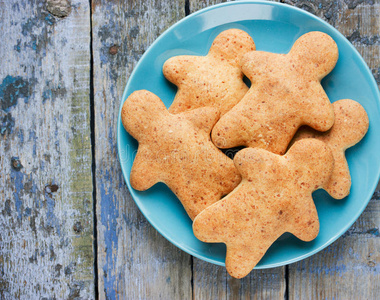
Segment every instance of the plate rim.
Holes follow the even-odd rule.
[[[345,40],[349,47],[356,55],[356,59],[359,59],[369,75],[371,81],[370,84],[371,87],[377,87],[377,84],[372,73],[364,59],[358,51],[347,38],[334,27],[322,19],[309,12],[293,6],[283,3],[259,0],[240,0],[242,1],[227,2],[221,3],[204,8],[192,13],[171,25],[161,34],[155,39],[140,58],[129,76],[120,101],[117,123],[117,146],[118,158],[125,182],[128,188],[131,197],[144,217],[151,225],[157,231],[168,241],[186,253],[207,262],[221,266],[225,266],[225,263],[218,261],[214,259],[202,256],[195,252],[190,248],[186,248],[180,243],[163,233],[155,223],[147,217],[145,209],[139,206],[135,198],[135,192],[128,179],[128,175],[123,164],[121,154],[123,150],[121,145],[120,136],[121,130],[125,130],[121,121],[121,112],[123,104],[127,96],[127,92],[130,87],[130,83],[141,63],[153,47],[175,27],[181,24],[191,18],[211,10],[215,10],[221,7],[246,4],[259,5],[264,5],[281,7],[292,10],[298,13],[306,15],[326,26],[336,34]],[[313,250],[295,258],[286,260],[281,262],[255,266],[254,269],[266,269],[284,266],[303,260],[321,251],[329,246],[344,234],[357,220],[366,208],[372,197],[378,184],[380,177],[380,169],[378,169],[376,178],[371,189],[369,189],[370,194],[369,199],[365,199],[365,205],[352,216],[351,221],[339,230],[335,235],[320,246]],[[380,105],[380,92],[378,88],[373,90],[376,97],[377,95],[377,104]]]

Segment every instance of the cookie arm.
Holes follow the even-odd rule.
[[[193,224],[193,232],[196,237],[200,240],[204,242],[214,243],[223,241],[223,238],[226,232],[225,224],[222,223],[227,220],[223,217],[225,214],[226,200],[224,199],[219,201],[205,209],[195,217]]]
[[[144,191],[148,189],[160,181],[160,175],[159,168],[147,150],[143,148],[144,149],[139,149],[135,158],[132,168],[130,176],[130,180],[131,186],[135,189],[140,191]]]
[[[307,125],[318,131],[326,131],[330,129],[334,124],[335,118],[334,113],[334,109],[328,97],[323,89],[321,89],[319,81],[312,84],[310,84],[310,91],[314,91],[310,96],[308,103],[308,109],[303,111],[301,114],[303,125]]]
[[[349,195],[351,186],[351,178],[349,169],[345,155],[343,150],[334,149],[334,160],[335,162],[333,171],[331,176],[328,182],[324,184],[323,188],[335,199],[342,199]]]
[[[191,60],[192,56],[183,55],[181,56],[176,56],[171,58],[166,61],[165,62],[163,66],[163,73],[166,79],[178,86],[186,77],[187,75],[187,67],[190,63],[191,65]]]

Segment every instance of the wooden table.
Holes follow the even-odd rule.
[[[271,299],[380,299],[380,193],[376,191],[366,210],[348,232],[325,250],[307,259],[288,266],[265,270],[255,270],[242,280],[231,279],[224,269],[192,257],[171,244],[151,227],[136,207],[127,190],[118,161],[116,146],[116,124],[122,92],[130,74],[140,57],[153,41],[167,28],[190,13],[221,1],[203,0],[126,0],[122,1],[90,0],[0,0],[0,104],[0,299]],[[380,85],[380,0],[299,1],[285,0],[287,4],[302,8],[326,20],[348,38],[362,55]]]

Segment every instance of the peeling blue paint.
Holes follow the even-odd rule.
[[[27,207],[28,208],[25,208],[23,217],[24,216],[25,217],[29,217],[30,216],[32,211],[31,208]]]
[[[109,51],[107,50],[101,49],[100,54],[100,58],[101,64],[107,64],[108,62],[108,55],[106,53]]]
[[[19,3],[16,3],[12,4],[12,10],[15,11],[20,12]]]
[[[119,184],[118,188],[121,189],[124,187],[125,187],[125,183],[122,171],[121,170],[118,172],[119,176],[119,180],[118,178]]]
[[[378,228],[372,228],[366,231],[366,233],[368,233],[377,237],[380,235],[379,230]]]
[[[57,123],[58,125],[58,120],[56,116],[54,116],[54,124],[56,124],[56,127],[54,133],[55,138],[58,138],[59,132],[58,133],[58,128]]]
[[[29,18],[26,22],[22,24],[22,30],[21,32],[23,36],[27,36],[29,33],[33,31],[33,27],[35,27],[37,22],[37,18]]]
[[[18,52],[21,52],[21,40],[19,39],[18,38],[17,43],[14,47],[14,50]]]
[[[46,89],[48,90],[44,90],[42,94],[42,103],[45,103],[47,100],[52,98],[52,90],[50,89]]]
[[[45,161],[44,160],[40,160],[40,170],[43,171],[44,171],[45,167]]]
[[[112,185],[112,177],[107,170],[104,177],[102,173],[99,182],[101,201],[101,223],[106,227],[105,229],[104,236],[106,252],[106,261],[103,267],[104,277],[104,287],[107,299],[114,299],[117,294],[115,287],[116,281],[115,268],[116,257],[112,254],[118,252],[117,220],[119,216],[119,207],[118,200],[113,192]]]
[[[55,21],[54,17],[50,14],[45,16],[45,20],[48,25],[52,25],[56,22]]]
[[[38,139],[34,130],[30,129],[29,132],[29,134],[28,141],[32,141],[34,142],[33,145],[33,156],[36,156],[37,141]]]
[[[11,113],[7,113],[9,114],[5,114],[1,119],[0,117],[0,134],[3,135],[5,135],[7,131],[9,135],[10,134],[13,133],[13,129],[15,125],[15,120],[12,116]]]
[[[24,131],[23,129],[19,129],[18,132],[18,137],[20,141],[20,144],[23,145],[24,143]]]
[[[22,24],[21,29],[21,34],[28,39],[23,43],[24,48],[28,48],[32,49],[41,55],[40,57],[46,56],[46,45],[51,42],[50,39],[50,33],[52,33],[52,26],[56,22],[55,18],[48,13],[38,8],[37,15],[30,18]],[[37,63],[40,64],[41,60],[39,59]],[[17,50],[17,44],[16,47]]]
[[[113,129],[111,126],[109,128],[108,139],[110,147],[110,148],[112,151],[112,153],[117,153],[117,144],[114,142]]]
[[[17,220],[22,221],[23,206],[23,202],[20,198],[22,190],[23,192],[24,186],[23,182],[25,174],[19,171],[17,171],[13,169],[11,169],[11,174],[10,176],[12,181],[14,185],[14,190],[13,195],[15,200],[15,204],[17,215]]]
[[[1,107],[5,112],[9,112],[10,108],[16,105],[19,98],[23,97],[27,103],[30,94],[31,94],[28,81],[19,76],[14,77],[9,75],[5,77],[0,85],[0,97]]]
[[[46,215],[46,219],[47,225],[51,227],[56,229],[56,231],[60,236],[60,225],[59,220],[56,216],[54,212],[55,204],[55,199],[53,198],[51,192],[50,194],[46,188],[44,194],[46,202],[46,209],[47,207]]]
[[[56,150],[59,154],[60,152],[60,145],[59,140],[56,140],[54,144],[55,144]]]
[[[46,87],[42,93],[42,101],[43,105],[47,100],[52,100],[53,102],[58,98],[63,98],[66,96],[67,92],[66,88],[60,84],[56,85],[58,86],[53,86],[51,82],[47,81],[46,83]]]
[[[112,45],[116,37],[117,33],[121,30],[119,24],[117,23],[112,19],[110,19],[109,21],[108,19],[108,24],[101,27],[98,32],[98,36],[100,39],[102,46],[99,52],[99,57],[102,65],[108,63],[110,59],[109,47]]]
[[[34,37],[29,45],[28,43],[26,46],[29,47],[35,51],[37,50],[37,41]]]
[[[33,196],[34,204],[35,208],[40,209],[38,208],[42,208],[42,200],[40,196],[37,192],[38,192],[38,188],[36,183],[33,180],[32,183],[31,192]]]

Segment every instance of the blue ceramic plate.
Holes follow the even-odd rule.
[[[380,146],[380,118],[379,91],[371,72],[358,52],[337,30],[313,15],[293,7],[277,3],[239,1],[210,7],[197,12],[185,18],[170,28],[155,41],[142,57],[130,77],[122,98],[120,108],[127,97],[135,90],[146,89],[158,95],[168,108],[174,98],[177,89],[165,79],[162,73],[162,66],[167,59],[173,56],[186,54],[195,55],[206,55],[214,39],[221,31],[231,28],[239,28],[249,33],[254,39],[257,49],[278,53],[287,53],[298,37],[310,31],[321,31],[330,35],[337,43],[340,55],[335,69],[323,80],[322,84],[332,102],[340,99],[351,98],[361,103],[368,113],[370,122],[369,132],[360,143],[346,151],[348,162],[352,177],[352,186],[350,195],[342,200],[335,200],[322,190],[313,193],[320,221],[320,232],[317,238],[311,242],[303,242],[289,234],[285,234],[273,244],[255,269],[267,268],[285,265],[305,258],[323,249],[348,230],[367,205],[378,183],[380,164],[379,150]],[[132,196],[139,208],[151,224],[168,240],[186,252],[199,258],[220,265],[224,265],[226,248],[224,244],[209,244],[201,242],[193,235],[191,222],[175,195],[163,184],[158,184],[144,192],[139,192],[130,187],[130,172],[138,144],[123,128],[119,113],[118,128],[118,144],[119,158],[124,176]]]

